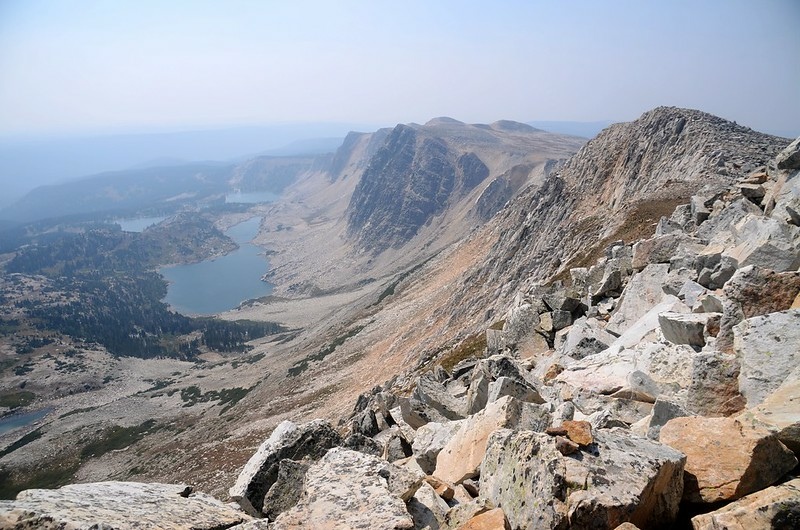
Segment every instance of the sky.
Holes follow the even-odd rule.
[[[656,106],[673,105],[700,109],[766,132],[800,135],[800,0],[545,1],[365,0],[208,1],[202,0],[0,0],[0,138],[154,131],[280,123],[353,122],[382,126],[446,116],[473,123],[499,120],[627,121]]]

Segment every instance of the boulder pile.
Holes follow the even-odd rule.
[[[732,188],[696,197],[659,222],[654,236],[641,241],[612,243],[596,265],[569,270],[570,281],[534,285],[519,294],[502,319],[486,330],[487,348],[482,357],[461,361],[449,370],[434,364],[413,375],[413,390],[405,393],[396,379],[359,397],[352,414],[336,428],[321,419],[302,425],[283,422],[251,458],[230,493],[238,509],[173,486],[153,485],[125,486],[135,493],[128,502],[148,502],[151,494],[169,499],[162,528],[317,529],[556,529],[673,528],[690,515],[693,528],[796,528],[800,526],[800,479],[796,478],[800,437],[800,138],[767,167],[757,169]],[[80,507],[76,499],[97,488],[112,498],[123,485],[108,483],[23,492],[17,500],[0,503],[2,528],[88,527],[94,521],[106,528],[125,528]]]

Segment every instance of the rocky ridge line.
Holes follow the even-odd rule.
[[[496,215],[488,227],[501,235],[486,259],[470,271],[461,288],[454,292],[450,306],[469,307],[472,303],[496,301],[498,310],[509,303],[526,282],[542,280],[601,256],[604,247],[619,239],[635,240],[652,233],[652,226],[663,216],[668,216],[677,205],[687,203],[692,195],[700,195],[709,200],[776,156],[787,145],[788,140],[757,132],[701,111],[670,107],[660,107],[647,112],[633,122],[612,125],[591,140],[560,169],[547,178],[541,187],[526,190]]]

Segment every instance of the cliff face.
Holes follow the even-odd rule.
[[[347,237],[360,250],[377,254],[389,248],[399,248],[408,242],[436,217],[446,212],[453,218],[467,210],[474,220],[485,221],[525,184],[539,185],[547,168],[583,143],[580,139],[550,134],[519,123],[504,121],[489,125],[469,125],[447,118],[437,118],[424,125],[399,125],[390,132],[382,145],[371,158],[352,196],[346,213]],[[476,203],[467,205],[461,202],[476,190]]]
[[[276,294],[292,297],[312,292],[330,291],[387,276],[412,267],[466,236],[484,223],[525,187],[538,188],[550,171],[575,153],[585,143],[585,139],[549,133],[519,123],[467,124],[448,118],[436,118],[423,125],[408,124],[367,134],[350,133],[325,170],[310,173],[289,188],[281,201],[267,212],[269,232],[263,231],[260,242],[271,249],[269,280],[276,285]]]
[[[451,201],[456,201],[470,191],[488,175],[488,169],[474,153],[466,153],[457,157],[442,139],[429,137],[408,126],[399,125],[390,134],[385,143],[372,158],[353,194],[347,213],[348,235],[356,241],[358,246],[379,252],[390,246],[396,247],[405,243],[415,235],[420,227],[445,209]]]

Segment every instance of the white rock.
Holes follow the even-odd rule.
[[[576,362],[565,369],[556,379],[575,388],[579,388],[601,394],[612,394],[630,387],[629,375],[637,370],[643,372],[657,384],[661,391],[670,394],[689,387],[691,383],[695,352],[688,346],[671,344],[642,342],[634,347],[618,351],[611,348],[600,353]]]
[[[675,344],[687,344],[693,346],[702,347],[706,344],[705,330],[710,321],[716,320],[717,324],[722,314],[717,313],[685,313],[666,312],[659,314],[658,318],[662,333],[666,339]]]
[[[436,466],[436,459],[439,453],[449,441],[461,428],[465,420],[458,420],[445,423],[431,422],[421,427],[416,431],[416,435],[412,446],[414,457],[424,472],[428,474],[433,473]]]
[[[558,341],[557,352],[562,355],[566,355],[576,359],[581,359],[585,357],[599,352],[605,349],[617,339],[599,326],[595,319],[588,319],[585,317],[581,317],[574,322],[571,326],[558,335]]]
[[[797,270],[800,265],[800,228],[771,218],[766,218],[749,215],[734,226],[736,246],[725,253],[737,261],[740,267],[754,265],[770,269],[779,272]]]
[[[665,295],[664,299],[658,304],[654,306],[638,320],[627,328],[609,347],[610,350],[633,347],[642,342],[647,338],[653,339],[655,330],[660,330],[659,315],[665,312],[686,313],[690,312],[689,308],[675,296],[669,295]]]
[[[421,486],[407,504],[409,514],[412,516],[415,525],[414,529],[422,529],[437,530],[441,528],[445,520],[446,515],[450,508],[446,502],[434,491],[433,487],[424,481]]]
[[[275,530],[319,528],[373,528],[414,529],[414,523],[406,508],[405,502],[411,499],[423,482],[424,476],[414,475],[409,471],[393,465],[377,457],[341,448],[333,448],[320,460],[312,465],[307,474],[304,489],[298,504],[278,517],[273,525]]]
[[[757,405],[778,388],[792,371],[800,364],[800,309],[793,309],[746,319],[733,327],[734,337],[734,350],[741,363],[739,378],[739,389],[750,407]]]
[[[263,442],[241,471],[234,486],[229,489],[229,496],[251,515],[260,517],[265,495],[277,478],[280,460],[285,458],[298,459],[306,457],[317,459],[324,455],[329,448],[341,444],[341,436],[324,420],[314,420],[301,426],[289,421],[285,421],[278,425],[269,438]]]
[[[0,501],[0,528],[63,528],[67,529],[90,528],[117,528],[121,529],[156,528],[167,530],[197,530],[225,528],[252,520],[243,512],[202,493],[191,493],[191,488],[182,484],[171,484],[119,482],[102,482],[83,484],[73,484],[52,490],[40,489],[26,490],[19,493],[15,501]]]
[[[488,389],[488,403],[492,403],[505,396],[510,396],[521,401],[525,402],[541,404],[545,402],[537,390],[529,385],[517,379],[503,376],[490,383]]]
[[[650,264],[640,272],[631,277],[623,292],[614,312],[606,327],[606,331],[620,335],[664,299],[665,295],[662,290],[662,285],[666,280],[669,270],[669,264]]]
[[[800,457],[800,367],[797,367],[786,379],[783,384],[770,394],[759,404],[755,408],[744,411],[739,418],[748,418],[766,425],[777,434],[778,439]]]

